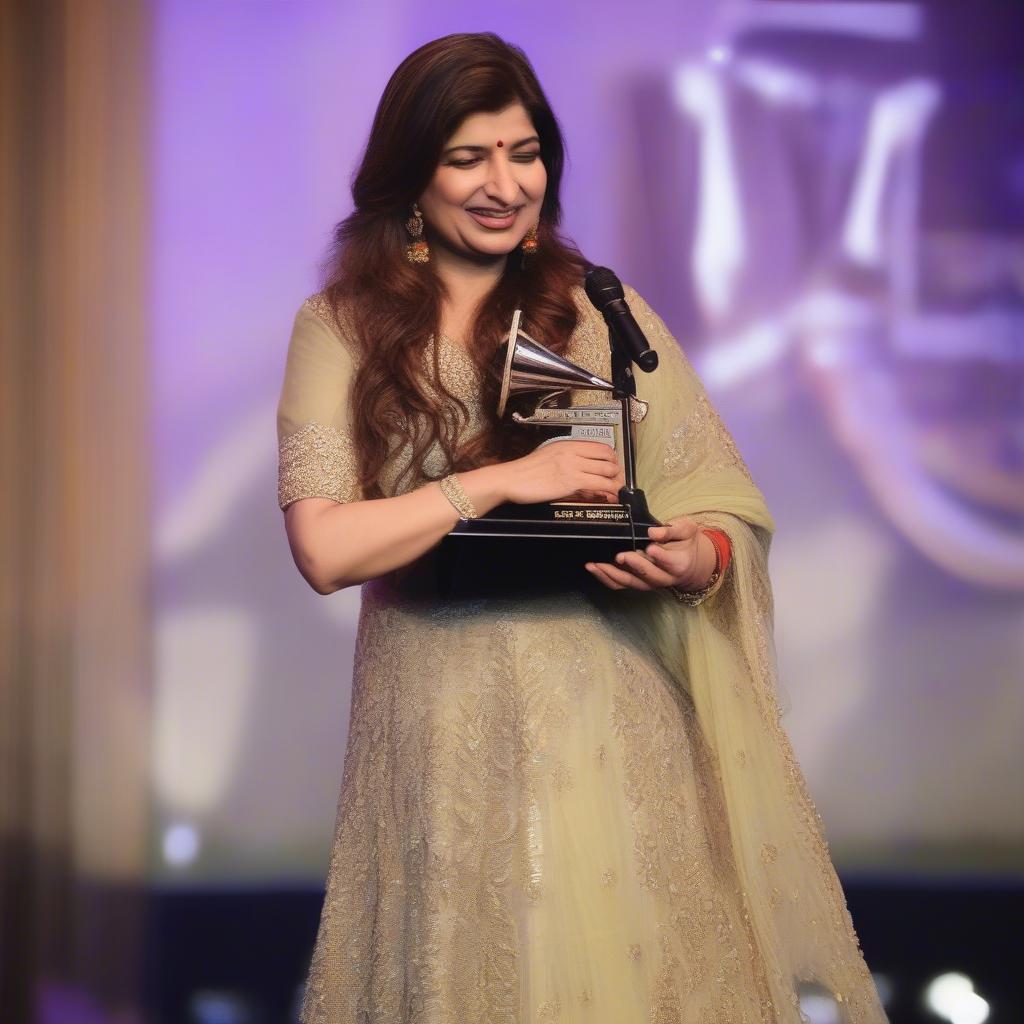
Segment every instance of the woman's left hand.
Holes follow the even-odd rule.
[[[699,590],[708,583],[716,563],[715,546],[692,519],[681,515],[664,526],[650,528],[649,536],[654,543],[649,544],[645,552],[629,551],[619,554],[614,565],[610,563],[586,563],[586,569],[606,586],[613,590],[632,589],[647,591],[667,587],[679,587],[684,590]]]

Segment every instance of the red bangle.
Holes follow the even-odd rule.
[[[723,574],[730,563],[731,557],[731,543],[727,534],[719,530],[706,527],[703,531],[708,537],[715,547],[719,574]]]

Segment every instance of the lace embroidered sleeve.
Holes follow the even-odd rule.
[[[358,461],[351,433],[349,410],[349,393],[355,370],[352,354],[343,339],[342,332],[326,300],[319,295],[306,300],[296,315],[288,349],[284,379],[277,411],[278,462],[278,503],[282,511],[297,500],[313,497],[326,497],[340,503],[359,499]]]

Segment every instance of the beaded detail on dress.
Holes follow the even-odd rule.
[[[296,500],[309,497],[326,497],[338,502],[358,500],[358,468],[355,448],[348,434],[332,427],[312,422],[282,440],[279,448],[278,505],[283,509]]]
[[[733,560],[717,593],[693,610],[653,594],[566,595],[465,601],[421,600],[387,577],[364,586],[342,785],[321,919],[302,1010],[303,1024],[454,1024],[460,1022],[595,1024],[798,1024],[796,981],[814,981],[833,993],[844,1024],[878,1024],[885,1020],[856,941],[817,816],[780,721],[771,665],[771,594],[767,574],[768,528],[753,527],[723,504],[692,497],[697,476],[722,477],[755,508],[755,491],[731,439],[664,325],[630,290],[627,294],[641,327],[662,356],[667,381],[642,424],[638,447],[655,513],[686,507],[699,524],[723,529],[733,542]],[[345,487],[323,482],[349,471],[351,454],[340,419],[331,428],[309,423],[282,443],[291,495],[310,487],[344,496]],[[774,782],[768,795],[790,810],[783,828],[743,829],[734,813],[737,779]],[[443,383],[480,416],[476,369],[464,351],[443,339],[436,356]],[[583,306],[568,357],[607,377],[608,351],[603,324]],[[702,681],[686,650],[717,651],[720,674]],[[333,315],[313,298],[309,306],[329,328]],[[742,728],[715,729],[743,707]],[[671,628],[671,644],[652,640],[648,631]],[[432,461],[422,473],[440,477],[446,468]]]

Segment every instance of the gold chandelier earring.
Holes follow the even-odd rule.
[[[526,257],[534,256],[538,250],[538,232],[537,225],[533,225],[524,236],[521,243],[522,255]]]
[[[415,202],[412,208],[412,216],[407,220],[405,225],[411,240],[406,246],[406,257],[409,262],[415,264],[427,264],[430,260],[430,248],[423,236],[424,230],[424,223],[421,211]]]

